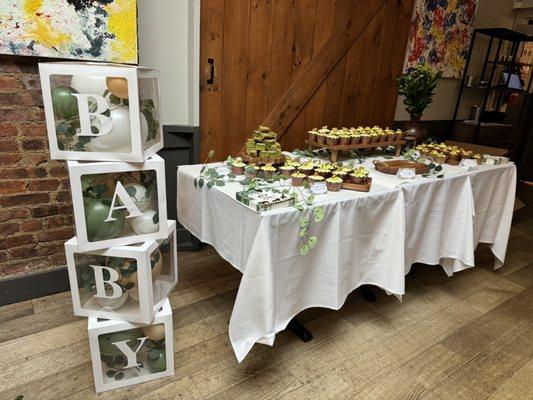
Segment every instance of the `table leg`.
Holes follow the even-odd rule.
[[[370,302],[375,302],[376,300],[377,299],[375,294],[370,285],[363,285],[360,287],[362,295],[364,299]]]
[[[313,339],[312,333],[302,324],[295,318],[293,318],[289,323],[286,329],[290,330],[299,338],[304,342],[307,342]]]
[[[397,145],[396,148],[396,155],[395,153],[396,157],[397,157],[401,155],[401,150],[402,146],[401,145]]]
[[[336,150],[331,150],[331,160],[332,162],[336,162],[337,161],[338,151]]]

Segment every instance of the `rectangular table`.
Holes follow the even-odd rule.
[[[311,234],[318,236],[318,245],[306,256],[301,256],[296,246],[298,237],[300,212],[292,207],[260,213],[252,211],[234,198],[242,186],[234,182],[222,187],[195,188],[193,181],[200,173],[201,165],[178,167],[178,221],[202,241],[213,246],[223,258],[243,273],[229,325],[230,339],[238,361],[242,361],[255,343],[273,344],[276,333],[285,329],[290,320],[303,310],[312,307],[340,308],[351,291],[364,284],[375,285],[399,297],[404,296],[405,276],[413,263],[441,264],[448,275],[474,265],[474,250],[478,242],[488,242],[496,258],[496,267],[503,264],[513,211],[516,169],[513,163],[500,166],[480,166],[474,171],[444,165],[445,178],[417,178],[413,181],[403,182],[394,177],[372,170],[373,185],[369,193],[344,191],[317,196],[312,206],[323,205],[325,212],[324,220],[311,228]],[[364,161],[371,168],[371,159]]]

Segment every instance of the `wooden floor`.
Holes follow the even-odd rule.
[[[21,394],[26,399],[135,399],[251,399],[276,398],[299,399],[491,399],[533,399],[533,219],[527,219],[513,226],[506,265],[495,273],[491,268],[492,258],[487,248],[478,251],[478,267],[447,278],[439,267],[419,266],[415,277],[408,277],[406,295],[402,304],[380,292],[376,303],[368,303],[356,292],[351,295],[342,309],[336,312],[320,309],[307,310],[301,318],[314,335],[313,341],[303,343],[288,331],[278,334],[274,347],[256,345],[242,364],[238,364],[228,339],[227,327],[240,276],[208,246],[199,252],[179,253],[180,285],[170,298],[174,310],[175,376],[97,395],[94,390],[85,319],[73,316],[69,292],[0,308],[0,398],[12,400]]]

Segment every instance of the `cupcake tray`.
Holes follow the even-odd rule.
[[[316,147],[323,148],[327,149],[331,151],[331,161],[336,163],[339,151],[345,151],[361,149],[369,149],[379,147],[383,147],[394,146],[396,149],[396,156],[400,156],[402,146],[406,144],[405,140],[384,141],[380,142],[362,143],[342,145],[329,145],[326,143],[319,143],[315,141],[310,140],[306,140],[306,143],[311,147]]]
[[[369,192],[371,185],[372,181],[372,178],[368,178],[368,179],[365,183],[361,184],[356,184],[347,182],[343,182],[341,188],[347,190],[359,191],[364,192]]]

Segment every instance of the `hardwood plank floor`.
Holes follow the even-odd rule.
[[[489,249],[481,246],[476,256],[478,266],[448,278],[439,267],[417,266],[416,276],[408,278],[405,298],[402,303],[380,292],[376,303],[368,303],[356,292],[349,296],[343,308],[337,312],[321,309],[306,310],[299,317],[313,333],[315,339],[305,344],[289,332],[279,333],[273,347],[256,345],[242,364],[238,364],[228,339],[227,328],[241,275],[207,246],[197,252],[179,253],[180,283],[170,297],[174,319],[175,376],[97,395],[94,390],[85,318],[73,316],[69,292],[0,308],[0,399],[14,400],[20,394],[26,399],[175,399],[343,399],[533,399],[533,220],[521,218],[513,225],[505,267],[492,271],[493,260]]]

